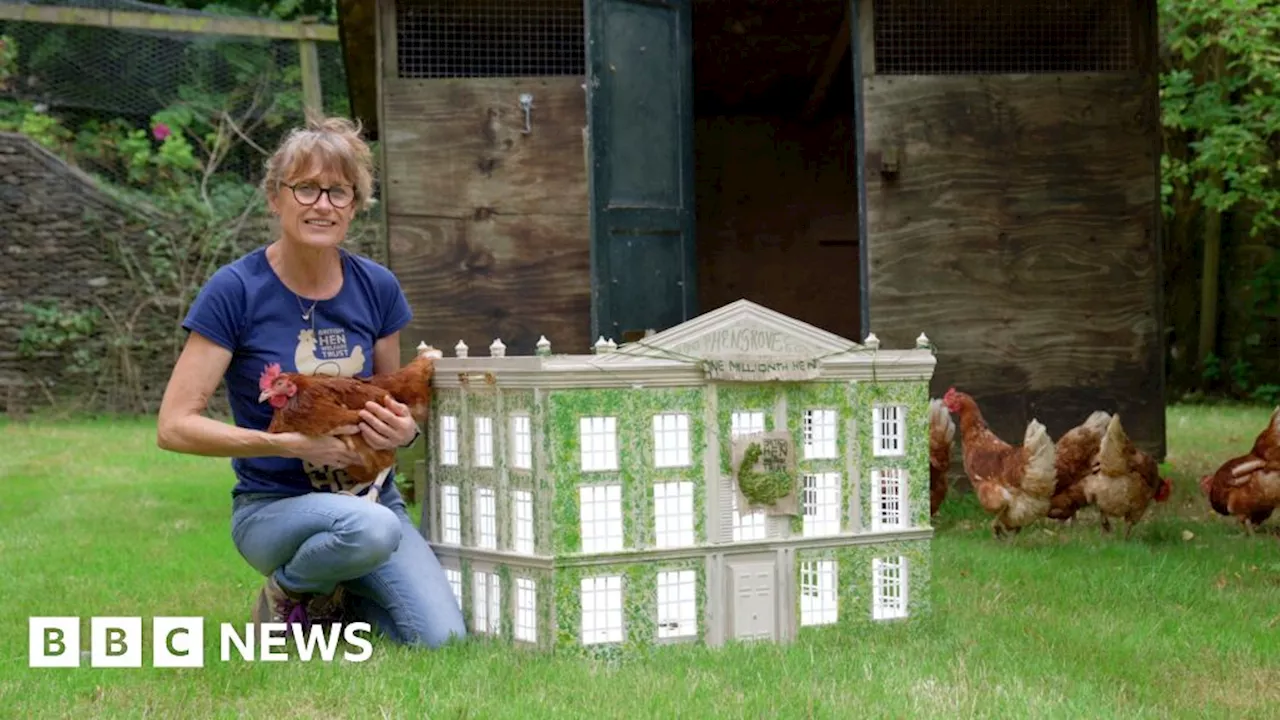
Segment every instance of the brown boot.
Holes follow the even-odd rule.
[[[307,615],[312,623],[324,625],[328,625],[344,622],[346,610],[345,599],[345,592],[342,585],[337,585],[331,595],[314,595],[306,603],[305,607]]]

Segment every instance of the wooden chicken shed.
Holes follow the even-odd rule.
[[[1163,457],[1165,429],[1158,186],[1160,148],[1156,0],[338,0],[353,111],[380,145],[381,197],[392,263],[416,310],[405,343],[426,341],[449,352],[459,339],[478,351],[500,337],[511,354],[529,354],[544,333],[561,352],[585,352],[600,335],[622,343],[745,298],[847,338],[874,333],[888,346],[908,346],[922,330],[939,347],[933,394],[954,384],[975,394],[995,431],[1017,443],[1030,417],[1038,417],[1056,437],[1098,408],[1119,411],[1136,443]]]

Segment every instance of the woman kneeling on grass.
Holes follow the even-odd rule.
[[[231,535],[238,552],[267,579],[252,612],[253,622],[329,622],[363,619],[397,641],[437,647],[465,631],[462,615],[438,559],[408,517],[402,497],[391,478],[384,484],[377,502],[338,492],[341,468],[359,460],[339,438],[264,432],[271,420],[272,406],[259,400],[258,378],[266,365],[277,362],[284,371],[356,377],[400,368],[399,332],[412,316],[396,277],[385,267],[341,248],[354,213],[368,206],[373,184],[371,154],[354,123],[327,118],[293,131],[268,161],[264,187],[270,210],[278,217],[279,237],[216,271],[202,289],[183,323],[190,335],[170,377],[158,416],[158,446],[181,453],[231,458],[236,481],[232,494]],[[410,446],[420,433],[407,408],[391,399],[385,408],[371,402],[361,414],[363,422],[340,432],[361,434],[375,450]],[[202,415],[220,380],[225,380],[235,427]]]

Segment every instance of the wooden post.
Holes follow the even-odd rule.
[[[308,38],[300,38],[298,42],[299,60],[302,83],[304,106],[308,111],[318,115],[323,113],[322,93],[319,70],[318,53],[316,42]],[[299,24],[306,26],[314,24],[318,18],[311,16],[299,18]]]

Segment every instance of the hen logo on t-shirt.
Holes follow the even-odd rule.
[[[330,376],[353,377],[365,367],[365,355],[362,346],[358,344],[349,347],[346,331],[342,328],[322,328],[315,330],[308,328],[300,331],[295,352],[295,365],[299,373],[317,376]],[[352,484],[343,469],[324,466],[317,466],[303,460],[303,467],[312,484],[318,490],[336,491]]]
[[[299,373],[311,375],[353,377],[365,367],[365,357],[363,349],[359,344],[349,349],[345,330],[341,328],[322,328],[318,330],[306,329],[301,330],[298,336],[298,344],[295,351],[295,365]]]

